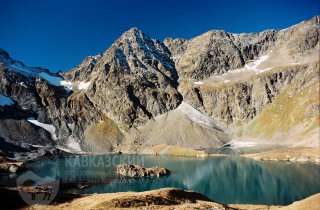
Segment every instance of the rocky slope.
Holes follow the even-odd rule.
[[[84,60],[81,65],[64,74],[66,78],[74,78],[69,81],[73,82],[79,78],[85,77],[87,82],[91,83],[85,94],[98,110],[107,115],[124,131],[133,126],[138,126],[144,123],[150,118],[177,107],[181,100],[180,94],[176,91],[177,83],[177,73],[174,67],[174,64],[170,58],[169,52],[165,46],[158,41],[150,38],[141,31],[135,28],[126,32],[104,53],[96,61],[89,64],[92,68],[89,76],[85,75],[89,72],[83,70],[88,63]],[[81,70],[79,76],[74,76]]]
[[[157,117],[154,120],[150,120],[147,124],[140,128],[131,131],[126,138],[127,140],[122,143],[121,151],[131,151],[130,146],[137,145],[141,145],[148,147],[161,144],[187,148],[199,149],[204,148],[211,148],[220,147],[231,140],[232,136],[232,132],[227,128],[208,116],[198,111],[188,104],[183,102],[175,109]]]
[[[34,117],[41,122],[52,124],[56,129],[55,133],[59,142],[67,146],[69,151],[82,150],[98,152],[112,151],[113,146],[119,143],[123,137],[122,133],[127,131],[130,127],[141,125],[151,118],[177,107],[181,101],[181,97],[177,90],[177,74],[166,47],[159,42],[150,38],[134,27],[122,35],[105,53],[92,57],[88,57],[77,67],[63,74],[64,79],[58,75],[51,74],[44,69],[27,67],[22,63],[11,59],[5,51],[1,50],[1,71],[3,75],[1,83],[1,94],[9,97],[17,103],[13,106],[22,110],[21,118]],[[17,116],[18,111],[9,111]],[[4,118],[11,118],[14,116],[7,116]],[[2,109],[8,109],[8,105]]]
[[[92,209],[112,209],[116,210],[125,209],[164,209],[162,210],[177,209],[181,210],[188,209],[211,209],[224,210],[231,209],[238,210],[242,209],[261,210],[280,209],[278,210],[301,209],[307,209],[314,210],[319,209],[319,202],[320,194],[316,194],[302,200],[293,203],[287,206],[276,206],[244,204],[222,204],[211,200],[199,193],[191,191],[187,191],[171,188],[164,188],[162,189],[143,192],[126,192],[102,194],[82,195],[58,195],[53,205],[40,205],[26,206],[25,202],[21,206],[17,206],[21,198],[8,190],[0,190],[3,191],[13,199],[7,199],[0,203],[9,206],[15,206],[19,209],[80,209],[84,207]],[[12,200],[16,201],[13,205]]]
[[[22,148],[26,145],[35,145],[47,148],[57,147],[69,152],[78,152],[86,151],[97,152],[118,151],[124,145],[151,147],[165,146],[197,148],[219,147],[235,138],[261,140],[278,144],[280,140],[287,145],[300,145],[315,146],[319,135],[319,92],[313,92],[319,87],[319,16],[314,18],[283,30],[268,30],[260,33],[234,34],[221,31],[211,31],[189,40],[168,38],[162,43],[149,37],[136,28],[130,29],[121,36],[104,52],[95,56],[88,56],[76,67],[63,73],[53,74],[44,68],[26,66],[22,63],[11,58],[7,52],[0,49],[0,117],[1,141],[13,148]],[[9,150],[7,145],[2,151]],[[20,137],[17,133],[24,133]]]
[[[291,145],[300,143],[305,146],[317,146],[319,134],[319,90],[319,40],[319,16],[281,31],[268,31],[261,33],[236,35],[214,31],[209,32],[190,40],[168,39],[164,42],[172,52],[179,76],[180,84],[179,89],[185,101],[189,104],[219,121],[227,123],[237,138],[259,140],[266,140],[273,139],[272,143],[283,143]],[[220,56],[230,56],[229,50],[231,46],[235,46],[239,50],[232,54],[233,58],[225,59],[229,62],[241,64],[228,68],[221,68],[220,63],[214,60]],[[233,61],[238,54],[241,55],[237,61]],[[220,52],[213,53],[218,48]],[[309,137],[308,143],[301,140],[307,140]],[[226,63],[225,67],[231,65]],[[202,72],[201,76],[197,72]],[[243,47],[247,45],[251,47]],[[304,103],[299,105],[296,103]]]
[[[268,55],[272,58],[268,66],[278,66],[287,63],[304,61],[315,55],[310,55],[318,43],[319,37],[318,16],[312,19],[283,30],[267,30],[260,33],[234,34],[218,30],[213,30],[189,40],[183,39],[175,39],[167,38],[164,42],[170,51],[180,78],[180,80],[186,80],[195,79],[199,80],[207,78],[214,75],[221,75],[235,69],[241,68],[251,60],[256,60],[259,56]]]

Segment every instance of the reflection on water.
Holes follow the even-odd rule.
[[[282,205],[291,203],[316,193],[320,192],[320,166],[312,164],[298,164],[282,162],[260,162],[235,156],[203,159],[168,156],[136,155],[115,155],[111,156],[85,156],[75,157],[44,162],[37,162],[30,165],[35,173],[43,177],[50,175],[54,177],[59,177],[64,182],[96,183],[90,185],[90,188],[84,189],[72,189],[68,192],[87,193],[98,193],[128,191],[142,191],[167,187],[174,187],[189,190],[193,190],[199,192],[216,201],[226,203],[241,203],[264,204]],[[137,179],[118,179],[115,173],[115,166],[120,163],[137,163],[146,167],[157,165],[163,166],[172,171],[172,175],[159,178]],[[58,169],[53,171],[53,166]]]
[[[226,147],[216,148],[212,148],[202,149],[205,151],[210,154],[229,154],[238,155],[254,153],[259,153],[273,150],[277,150],[283,147],[284,146],[278,145],[255,145],[257,146],[249,147]]]

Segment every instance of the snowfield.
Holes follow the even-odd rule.
[[[72,90],[74,84],[72,82],[63,80],[59,82],[61,83],[60,84],[66,88],[66,89],[71,90]]]
[[[62,79],[63,78],[59,77],[52,76],[46,73],[42,72],[37,75],[37,76],[42,78],[46,80],[46,81],[52,85],[56,86],[60,86],[61,84]]]
[[[231,144],[229,145],[233,148],[244,148],[256,146],[256,143],[254,142],[248,141],[244,141],[234,140],[230,142],[227,144]]]
[[[200,81],[194,82],[195,85],[200,85],[205,83],[201,81]]]
[[[51,133],[52,139],[55,140],[57,139],[55,132],[56,128],[52,125],[50,124],[46,124],[42,123],[37,120],[36,120],[33,118],[28,118],[27,120],[32,123],[40,127],[41,127]]]
[[[199,124],[212,128],[220,129],[221,130],[225,130],[225,129],[218,126],[220,124],[217,122],[212,118],[208,116],[194,108],[190,105],[184,102],[183,102],[178,106],[177,110],[178,110],[184,114],[193,122],[197,124]]]
[[[269,57],[269,55],[263,55],[257,59],[250,62],[244,65],[244,67],[237,69],[231,70],[225,73],[218,76],[212,76],[202,81],[199,81],[191,82],[195,85],[201,85],[206,84],[210,85],[213,81],[213,83],[216,82],[230,83],[228,82],[234,81],[253,75],[261,73],[268,70],[273,69],[271,68],[259,68],[260,64],[264,63]],[[272,52],[271,50],[270,53]]]
[[[88,88],[91,83],[92,82],[85,82],[83,81],[79,83],[78,88],[80,90],[84,90],[88,89]]]
[[[61,86],[65,88],[65,90],[69,92],[75,88],[79,90],[87,90],[91,83],[91,82],[82,81],[76,82],[74,82],[63,80],[63,78],[58,75],[52,74],[52,75],[43,69],[36,67],[30,67],[26,66],[22,63],[14,60],[8,60],[4,58],[0,57],[0,62],[4,63],[6,67],[18,73],[30,78],[30,77],[34,78],[39,77],[45,80],[50,84],[56,86]],[[21,86],[25,86],[26,88],[26,84],[22,83],[20,83]]]
[[[92,82],[87,82],[83,81],[77,82],[79,81],[74,82],[63,80],[60,83],[61,85],[70,90],[78,89],[79,90],[87,90],[91,83]]]
[[[85,152],[81,149],[80,145],[76,140],[72,138],[68,138],[68,139],[65,146],[59,145],[61,146],[57,146],[57,148],[66,152],[77,154],[85,154]]]

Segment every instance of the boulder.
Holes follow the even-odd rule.
[[[134,178],[149,177],[153,177],[157,176],[158,177],[164,175],[169,175],[170,173],[170,171],[169,170],[165,168],[160,166],[156,166],[149,168],[145,168],[138,165],[132,164],[121,164],[117,166],[117,168],[116,172],[119,176],[126,177]]]
[[[20,170],[24,170],[25,169],[24,165],[19,163],[13,162],[7,162],[3,163],[0,163],[0,173],[15,173],[19,170],[20,172]]]

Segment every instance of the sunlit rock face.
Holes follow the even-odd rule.
[[[42,130],[43,146],[56,147],[51,142],[67,152],[80,153],[84,151],[101,152],[112,151],[129,138],[127,134],[134,130],[142,134],[136,138],[144,144],[170,144],[198,148],[220,146],[235,137],[239,138],[244,134],[254,138],[258,138],[257,132],[266,128],[253,119],[268,119],[267,108],[276,102],[277,106],[286,107],[282,110],[294,110],[287,107],[291,104],[277,98],[295,90],[304,89],[308,86],[317,87],[318,82],[310,78],[316,77],[315,69],[319,67],[319,28],[316,17],[283,30],[267,30],[261,33],[235,34],[216,30],[207,32],[192,39],[175,39],[167,38],[163,43],[148,36],[136,28],[132,28],[119,37],[106,51],[94,56],[88,56],[77,66],[65,72],[54,74],[40,67],[29,67],[11,58],[7,52],[0,50],[0,93],[2,98],[0,104],[0,121],[11,119],[16,120],[15,125],[27,126],[32,133],[35,129],[23,121],[31,118],[36,120],[38,128]],[[188,118],[188,114],[175,116],[173,121],[160,123],[149,123],[160,116],[176,110],[184,102],[214,120],[220,129],[215,128],[207,130]],[[279,130],[273,128],[265,137],[275,139],[274,133],[287,133],[299,124],[301,132],[308,128],[320,127],[307,125],[308,117],[298,120],[296,112],[285,112],[286,117],[278,122],[289,126]],[[310,120],[317,119],[319,103],[315,99],[307,102],[305,108],[296,108],[302,116],[309,116]],[[180,128],[179,132],[168,128],[166,136],[176,135],[182,140],[178,143],[167,138],[155,140],[161,129],[158,125],[174,123],[171,128]],[[26,141],[9,135],[0,137],[7,143]],[[305,93],[295,97],[302,101],[308,101],[309,93]],[[49,125],[55,128],[53,132],[46,130]],[[196,135],[202,136],[197,146]],[[180,117],[184,125],[178,126]],[[304,133],[299,141],[309,135]],[[265,117],[256,118],[263,112]],[[148,128],[154,133],[147,133]],[[189,134],[182,138],[184,132]],[[283,119],[291,119],[290,123]],[[312,133],[313,138],[318,137]]]

